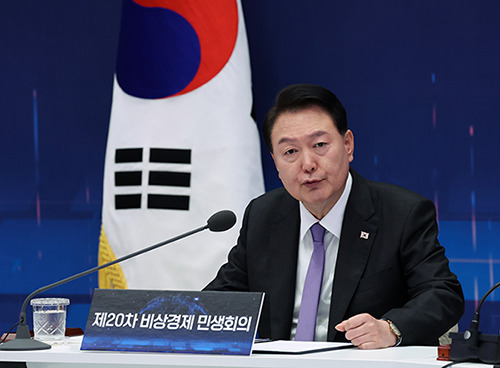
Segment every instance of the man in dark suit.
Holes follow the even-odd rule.
[[[292,85],[279,93],[275,106],[268,112],[263,128],[263,135],[284,186],[254,199],[246,209],[237,245],[230,252],[227,263],[221,267],[216,277],[205,289],[214,290],[265,291],[265,300],[258,331],[259,336],[274,339],[302,339],[307,305],[314,299],[312,336],[304,339],[351,342],[362,349],[378,348],[399,345],[437,345],[440,336],[457,323],[463,312],[464,304],[462,289],[455,275],[449,270],[448,261],[437,239],[438,230],[434,205],[427,199],[402,187],[365,180],[350,167],[354,149],[353,133],[348,129],[345,110],[334,94],[325,88],[313,85]],[[311,298],[309,272],[322,260],[317,293]],[[319,241],[310,226],[318,222],[324,234]],[[320,258],[316,258],[317,243],[322,253]]]

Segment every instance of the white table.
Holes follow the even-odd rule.
[[[217,367],[232,368],[333,368],[337,367],[348,368],[428,368],[444,366],[447,362],[436,360],[437,354],[437,348],[420,346],[402,347],[365,351],[356,348],[300,355],[253,354],[252,356],[243,356],[151,353],[85,351],[80,351],[81,337],[67,339],[66,344],[54,345],[50,350],[34,351],[0,351],[0,362],[26,362],[29,368],[128,368],[148,367],[183,368],[213,368]],[[473,363],[462,363],[454,366],[458,368],[489,367],[493,366]]]

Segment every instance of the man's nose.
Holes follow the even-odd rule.
[[[304,152],[302,158],[302,167],[303,171],[308,172],[314,172],[317,168],[317,163],[315,158],[313,154],[309,152]]]

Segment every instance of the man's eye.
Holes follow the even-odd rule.
[[[291,149],[286,151],[285,150],[285,155],[290,155],[296,152],[296,151],[295,149]]]
[[[324,142],[318,142],[320,143],[316,143],[315,146],[318,147],[322,147],[326,145],[326,143]]]

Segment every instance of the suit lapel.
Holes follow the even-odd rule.
[[[272,255],[269,261],[268,279],[270,283],[269,287],[272,291],[273,299],[271,302],[271,308],[272,334],[274,339],[288,339],[290,335],[290,329],[293,316],[293,310],[295,295],[296,274],[300,225],[300,218],[298,202],[286,193],[285,199],[277,210],[276,221],[271,224],[269,230],[270,238],[269,247],[273,250],[268,254]]]
[[[374,215],[374,211],[369,191],[366,182],[354,170],[350,170],[353,177],[353,184],[345,212],[335,271],[330,308],[329,323],[328,340],[333,341],[337,332],[334,327],[337,323],[341,322],[345,314],[356,289],[367,263],[374,239],[375,239],[378,227],[373,223],[368,220]]]

